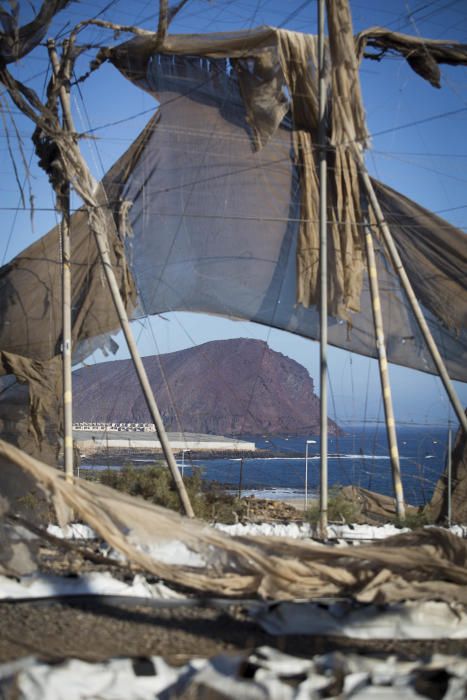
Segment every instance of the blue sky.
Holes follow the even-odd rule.
[[[374,137],[366,160],[371,174],[466,230],[467,216],[466,174],[467,150],[467,68],[442,66],[442,89],[437,91],[411,71],[401,58],[391,56],[380,62],[364,61],[360,72],[369,128]],[[93,129],[94,140],[84,143],[84,153],[97,178],[118,158],[144,126],[156,104],[153,99],[124,80],[111,66],[104,66],[74,93],[73,104],[77,126],[82,131]],[[180,312],[134,324],[142,355],[173,351],[217,338],[252,337],[266,339],[271,347],[301,362],[318,382],[319,366],[317,343],[252,324]],[[172,25],[172,32],[231,31],[266,24],[312,33],[316,31],[317,2],[262,0],[191,0]],[[461,0],[391,0],[351,0],[355,32],[374,24],[429,38],[447,38],[467,43],[467,3]],[[21,204],[8,153],[8,144],[2,124],[0,174],[2,238],[0,245],[0,259],[5,262],[55,224],[52,193],[35,164],[28,138],[32,128],[21,116],[13,114],[24,143],[25,160],[31,159],[32,183],[36,209],[32,228],[29,211],[13,211]],[[338,422],[382,418],[377,362],[330,348],[330,413]],[[424,423],[445,422],[453,416],[440,382],[435,377],[393,366],[391,372],[396,416],[399,421]],[[98,0],[74,3],[56,18],[49,34],[53,36],[82,19],[94,16],[110,5],[100,16],[115,22],[156,28],[156,0]],[[40,47],[12,70],[18,77],[42,92],[47,68],[46,50]],[[109,31],[93,28],[85,36],[90,43],[111,43],[112,37]],[[462,401],[467,404],[467,385],[456,384]],[[88,51],[78,66],[84,72],[93,53]],[[116,338],[122,348],[116,357],[127,357],[123,339]],[[18,160],[18,147],[13,135],[10,144]],[[22,2],[22,10],[28,15],[28,3]],[[98,352],[91,362],[103,359]],[[25,177],[21,166],[18,177]]]

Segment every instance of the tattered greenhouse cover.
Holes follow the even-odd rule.
[[[75,213],[71,222],[72,338],[75,361],[82,360],[98,346],[112,347],[111,335],[120,329],[92,234],[97,218],[107,234],[110,256],[129,317],[183,310],[246,319],[318,340],[319,262],[317,152],[318,101],[316,37],[267,27],[233,34],[167,36],[161,48],[151,32],[103,53],[130,81],[153,94],[159,104],[154,118],[86,200],[87,208]],[[335,2],[328,7],[329,43],[326,56],[328,105],[326,116],[328,160],[329,342],[336,347],[375,357],[376,348],[363,241],[365,216],[373,219],[359,181],[358,163],[368,138],[358,79],[358,62],[347,3]],[[55,228],[0,269],[0,374],[8,375],[0,383],[0,430],[4,438],[51,463],[55,462],[60,424],[61,270],[59,229]],[[452,378],[467,381],[466,284],[467,243],[464,233],[382,184],[373,184],[430,329]],[[394,363],[434,373],[434,366],[377,228],[373,225],[388,359]]]
[[[226,35],[168,36],[162,53],[154,54],[150,38],[139,37],[113,50],[108,58],[131,80],[154,95],[160,103],[155,117],[103,181],[103,207],[107,199],[115,219],[109,222],[109,242],[129,313],[134,317],[179,310],[202,312],[252,320],[314,339],[318,339],[318,194],[315,162],[317,117],[316,37],[267,28]],[[358,83],[343,67],[345,56],[330,40],[333,68],[329,72],[328,142],[329,146],[329,343],[367,356],[377,356],[366,268],[363,252],[363,211],[366,207],[352,150],[367,139]],[[465,276],[467,245],[464,233],[375,180],[376,191],[412,283],[452,378],[467,381],[466,293]],[[59,353],[60,338],[59,234],[56,228],[0,270],[0,341],[4,371],[8,371],[5,352],[47,362]],[[77,359],[87,355],[104,335],[117,330],[117,322],[98,265],[94,240],[88,233],[85,212],[78,212],[72,220],[73,337]],[[434,373],[435,369],[378,232],[374,227],[388,358],[391,362]],[[126,236],[121,221],[128,202],[132,204],[129,214],[132,236]]]

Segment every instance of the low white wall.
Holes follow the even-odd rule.
[[[140,440],[132,438],[125,438],[120,435],[119,437],[87,439],[83,440],[78,439],[77,444],[80,451],[88,452],[109,449],[120,449],[136,451],[140,451],[161,450],[160,441],[149,439]],[[178,451],[184,450],[203,451],[255,451],[256,447],[254,442],[219,440],[193,441],[171,440],[170,443],[173,450]]]

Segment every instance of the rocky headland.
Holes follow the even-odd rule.
[[[230,436],[249,435],[319,435],[319,400],[314,391],[313,379],[302,365],[288,357],[271,349],[264,341],[242,338],[209,342],[185,350],[144,358],[144,363],[168,432],[182,431]],[[103,422],[151,422],[145,405],[134,369],[130,360],[117,360],[79,369],[74,372],[74,421]],[[340,428],[329,419],[329,433],[336,434]]]

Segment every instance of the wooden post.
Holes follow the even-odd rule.
[[[448,527],[451,527],[452,523],[452,433],[451,428],[449,428],[448,435],[448,444],[447,465],[448,487]]]
[[[243,488],[243,474],[244,462],[244,458],[243,456],[241,457],[240,468],[239,480],[238,497],[240,500],[241,496]]]
[[[328,411],[327,380],[328,371],[327,360],[328,326],[327,251],[327,161],[325,113],[327,100],[325,74],[325,47],[324,36],[325,14],[324,0],[319,0],[318,11],[319,107],[318,143],[319,147],[319,209],[320,263],[320,459],[320,531],[321,537],[326,538],[328,521],[328,422],[327,415]]]
[[[405,508],[403,490],[401,478],[399,453],[398,448],[388,367],[383,321],[373,240],[370,227],[367,222],[365,229],[365,239],[371,299],[381,384],[388,443],[389,447],[396,509],[397,516],[402,522],[405,518]]]
[[[71,267],[70,263],[71,253],[70,226],[70,214],[69,207],[70,197],[69,189],[67,185],[67,192],[63,198],[63,205],[62,218],[60,226],[61,238],[62,272],[62,322],[63,326],[62,343],[63,408],[64,428],[64,463],[66,480],[70,482],[74,480],[73,468],[74,464],[72,407],[72,339],[71,334],[72,330],[71,307]]]
[[[72,343],[71,296],[71,267],[70,263],[71,253],[70,226],[70,189],[69,184],[64,184],[62,192],[56,194],[59,207],[62,216],[60,226],[61,261],[62,267],[62,372],[63,424],[64,429],[63,440],[64,468],[67,481],[73,482],[74,478],[73,469],[74,458],[73,441],[72,408]],[[57,79],[59,70],[59,64],[53,40],[48,40],[47,45],[54,75]],[[68,129],[67,117],[63,114],[63,127]]]
[[[388,225],[385,220],[384,216],[365,165],[361,151],[359,151],[359,158],[360,174],[379,227],[394,267],[399,278],[419,327],[455,412],[464,431],[467,432],[467,417],[455,391],[443,360],[437,347],[406,272]]]

